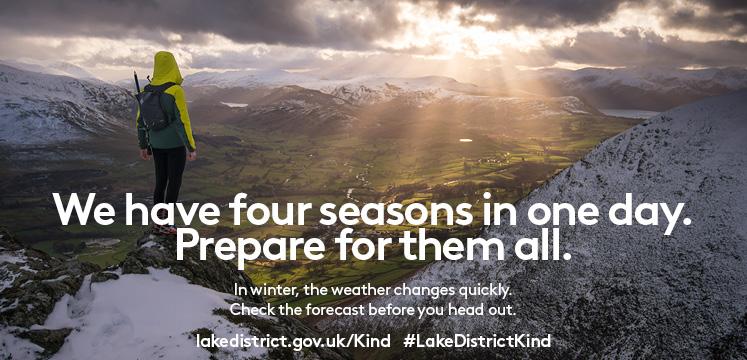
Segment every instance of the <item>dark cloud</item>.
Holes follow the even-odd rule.
[[[491,29],[511,29],[521,25],[530,28],[557,28],[578,25],[592,25],[601,23],[611,18],[622,7],[636,8],[642,11],[653,11],[662,21],[664,25],[670,28],[691,28],[713,33],[721,33],[739,35],[747,35],[747,0],[709,0],[705,1],[691,0],[682,1],[666,0],[461,0],[437,0],[439,9],[446,11],[456,5],[472,10],[460,18],[462,23],[483,25]],[[477,15],[486,13],[496,15],[496,21],[475,20]]]
[[[708,0],[704,1],[710,8],[721,11],[738,10],[747,10],[747,3],[743,0]]]
[[[699,3],[706,6],[706,10],[696,11],[694,7],[695,3],[690,4],[690,6],[683,6],[680,4],[669,3],[658,10],[659,16],[663,19],[663,23],[666,27],[673,28],[688,28],[695,29],[712,33],[721,33],[741,36],[747,34],[747,1],[717,0],[711,0]]]
[[[387,36],[398,29],[395,3],[388,1],[347,1],[330,5],[341,7],[343,11],[336,13],[328,8],[314,8],[311,4],[296,0],[250,1],[237,0],[203,1],[197,0],[103,1],[98,0],[62,1],[26,0],[4,3],[0,16],[0,26],[29,34],[50,35],[93,35],[114,38],[134,37],[166,43],[170,41],[163,32],[173,32],[182,36],[182,41],[194,41],[205,40],[200,34],[215,33],[241,43],[283,44],[296,46],[329,47],[340,49],[365,49],[376,39]],[[366,17],[356,16],[363,13],[371,15]]]
[[[258,43],[354,50],[370,49],[376,40],[391,38],[406,25],[401,23],[397,16],[398,6],[396,0],[331,0],[327,2],[312,2],[301,0],[217,0],[213,1],[183,0],[100,1],[96,0],[62,1],[28,0],[5,2],[0,13],[0,27],[37,35],[93,35],[112,38],[139,38],[166,44],[174,41],[166,35],[171,32],[181,35],[181,43],[199,44],[208,41],[204,34],[218,34],[240,43]],[[437,9],[447,11],[456,5],[470,10],[460,18],[463,23],[479,23],[493,29],[511,29],[521,25],[530,28],[557,28],[569,26],[601,23],[613,16],[622,7],[637,7],[643,11],[654,11],[670,28],[695,28],[711,32],[720,32],[738,35],[747,34],[747,0],[713,0],[684,2],[668,0],[409,0],[421,4],[435,4]],[[495,14],[497,19],[492,22],[475,19],[478,14]],[[696,5],[706,7],[705,11],[695,11]]]
[[[704,42],[686,41],[674,36],[664,37],[649,31],[644,31],[637,28],[623,29],[623,37],[609,32],[583,32],[557,46],[549,46],[540,52],[533,54],[525,54],[526,58],[533,56],[550,60],[602,66],[617,66],[622,67],[639,66],[686,67],[690,66],[703,67],[715,67],[732,66],[747,67],[747,43],[738,41],[710,41]]]
[[[497,15],[497,19],[490,27],[509,29],[521,25],[533,28],[555,28],[564,26],[584,24],[595,24],[608,19],[616,12],[621,5],[642,2],[637,0],[513,0],[438,0],[439,8],[445,10],[455,5],[465,8],[472,8],[475,16],[479,13],[489,13]],[[466,17],[463,21],[470,22]]]

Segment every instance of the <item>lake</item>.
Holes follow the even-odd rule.
[[[605,115],[621,117],[632,118],[646,119],[652,116],[659,114],[661,112],[644,110],[630,109],[597,109]]]

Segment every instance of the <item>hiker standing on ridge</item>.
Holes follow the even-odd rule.
[[[138,94],[139,108],[136,123],[141,157],[147,161],[151,159],[151,151],[155,166],[156,179],[153,198],[154,205],[162,203],[172,204],[177,202],[186,161],[193,161],[196,157],[195,144],[186,105],[184,90],[180,85],[183,80],[173,54],[162,51],[156,54],[154,61],[153,80]],[[176,234],[176,228],[171,225],[154,225],[153,232],[157,234]],[[158,210],[159,219],[169,218],[166,210]]]

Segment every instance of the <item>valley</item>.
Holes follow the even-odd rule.
[[[482,232],[482,193],[491,192],[493,202],[514,202],[581,157],[601,141],[639,124],[642,120],[604,115],[577,97],[508,96],[443,77],[408,79],[368,77],[342,81],[314,81],[292,74],[254,74],[196,74],[184,80],[199,157],[187,165],[179,200],[188,206],[210,202],[220,206],[220,221],[215,225],[191,224],[201,237],[224,238],[320,238],[328,250],[324,260],[310,261],[298,248],[295,260],[256,259],[245,263],[245,272],[258,284],[301,286],[311,282],[323,286],[383,285],[404,277],[433,260],[433,247],[418,256],[424,260],[407,260],[401,245],[387,246],[384,260],[340,260],[335,239],[343,224],[320,225],[322,203],[400,203],[404,206],[417,202],[429,207],[431,202],[472,205],[472,224],[449,226],[443,213],[433,225],[424,225],[425,235],[437,239],[474,237]],[[83,135],[26,144],[0,144],[0,215],[22,241],[57,257],[81,259],[105,266],[121,262],[148,226],[124,226],[125,194],[133,193],[133,201],[149,204],[154,180],[153,164],[139,159],[133,120],[134,99],[119,98],[111,107],[95,104],[88,121],[96,123]],[[111,203],[119,215],[113,225],[61,225],[51,193],[77,194],[97,193],[96,200]],[[233,210],[227,205],[241,192],[247,193],[247,203],[279,204],[281,218],[288,203],[312,203],[304,225],[233,223]],[[20,81],[29,78],[39,83],[38,106],[56,107],[58,84],[74,83],[82,95],[69,100],[88,104],[90,99],[123,92],[124,88],[91,80],[59,80],[57,76],[19,73],[13,76]],[[417,234],[418,225],[368,225],[361,223],[352,226],[354,238],[401,237],[406,230]],[[288,302],[294,306],[339,304],[347,296],[330,294],[305,298],[273,297],[270,302]],[[24,137],[44,136],[33,128],[23,127]],[[62,114],[56,119],[64,129],[71,121]],[[3,116],[29,116],[11,111]],[[13,94],[12,86],[2,91]]]
[[[504,135],[479,127],[468,129],[430,128],[422,125],[413,129],[428,135],[400,138],[381,135],[370,137],[342,134],[319,136],[218,124],[195,125],[199,157],[187,166],[181,196],[184,204],[212,202],[221,207],[220,221],[217,226],[192,225],[202,236],[235,238],[314,237],[322,239],[331,253],[319,261],[308,261],[299,248],[298,260],[274,261],[259,259],[247,263],[245,272],[257,283],[302,286],[310,282],[325,286],[340,286],[365,284],[382,285],[406,275],[431,260],[433,254],[427,254],[425,261],[406,260],[401,246],[387,247],[385,260],[329,260],[339,258],[333,239],[344,225],[322,226],[317,224],[322,215],[317,211],[323,203],[401,202],[404,206],[416,201],[428,206],[431,202],[472,204],[474,220],[470,226],[448,226],[444,217],[437,224],[425,226],[428,236],[438,238],[470,238],[481,231],[483,192],[490,191],[493,195],[492,201],[514,202],[556,173],[580,158],[598,142],[636,124],[638,120],[602,116],[578,115],[538,119],[515,127],[516,132],[531,133],[531,138]],[[133,138],[118,139],[109,155],[114,161],[89,169],[81,168],[84,162],[62,163],[43,172],[6,171],[1,181],[6,193],[15,197],[3,197],[6,204],[0,214],[9,223],[14,224],[20,238],[37,248],[63,258],[74,257],[107,266],[122,260],[146,226],[125,226],[123,216],[108,227],[95,224],[61,226],[51,199],[51,191],[86,193],[96,191],[100,199],[115,205],[118,214],[124,214],[125,193],[131,192],[137,202],[148,203],[153,179],[152,163],[139,160]],[[251,201],[265,203],[311,203],[316,210],[306,211],[306,225],[252,225],[247,221],[233,225],[233,210],[227,206],[238,192],[246,192]],[[352,237],[399,237],[406,231],[417,231],[417,226],[405,224],[398,226],[357,224]],[[270,301],[292,301],[291,305],[332,304],[346,300],[346,295],[331,295],[309,298],[271,297]],[[74,247],[86,242],[85,248],[77,252],[60,253],[60,241]],[[33,189],[24,185],[29,179],[36,179]],[[458,141],[466,135],[473,139],[468,143]],[[285,206],[279,206],[281,218],[285,216]],[[101,239],[120,239],[116,243]]]

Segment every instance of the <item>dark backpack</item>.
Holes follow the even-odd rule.
[[[160,130],[171,124],[171,117],[162,109],[160,98],[164,91],[175,84],[172,81],[161,85],[146,85],[143,90],[143,91],[136,95],[140,112],[144,125],[147,130]]]

